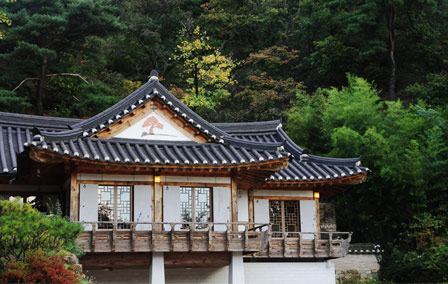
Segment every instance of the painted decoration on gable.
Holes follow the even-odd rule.
[[[140,120],[115,136],[113,137],[120,138],[134,139],[157,140],[180,141],[192,141],[180,131],[171,123],[167,121],[161,116],[155,112],[153,112],[148,115],[144,117]]]

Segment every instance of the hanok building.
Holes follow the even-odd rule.
[[[99,282],[134,283],[335,283],[334,265],[327,260],[346,256],[351,233],[322,231],[319,222],[319,199],[334,195],[352,185],[365,181],[368,169],[361,166],[359,158],[349,159],[326,158],[308,154],[289,139],[279,121],[240,123],[209,123],[183,104],[161,84],[155,75],[148,82],[114,106],[87,120],[0,113],[0,149],[1,175],[0,196],[21,196],[26,200],[34,199],[43,210],[58,200],[64,213],[74,221],[83,223],[84,231],[77,241],[87,254],[80,260],[88,274],[96,276]]]

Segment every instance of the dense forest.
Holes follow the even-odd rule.
[[[363,164],[372,170],[366,183],[350,189],[332,201],[336,204],[339,230],[355,232],[353,241],[379,243],[385,251],[381,263],[381,276],[384,280],[400,282],[439,282],[448,281],[448,116],[448,0],[354,0],[350,1],[336,0],[250,0],[246,1],[226,0],[134,0],[126,1],[104,0],[2,0],[0,7],[0,111],[83,118],[96,114],[126,96],[147,80],[152,69],[159,71],[161,82],[187,104],[209,121],[216,122],[256,121],[282,118],[284,127],[297,144],[308,149],[314,154],[336,157],[363,157]]]

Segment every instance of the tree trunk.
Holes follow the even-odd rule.
[[[43,115],[43,101],[44,83],[46,75],[47,62],[47,58],[45,55],[42,59],[41,65],[40,76],[39,81],[37,87],[37,99],[36,103],[37,109],[37,114],[39,115]]]
[[[197,67],[197,65],[195,66],[194,77],[194,81],[195,89],[196,97],[200,96],[199,95],[199,92],[198,87],[199,89],[198,75],[199,71]]]
[[[392,101],[396,100],[396,64],[394,56],[395,45],[394,30],[394,23],[395,13],[393,5],[388,5],[386,11],[387,26],[389,35],[389,79],[388,100]]]

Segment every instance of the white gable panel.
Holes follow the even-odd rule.
[[[173,126],[173,122],[168,121],[154,111],[148,115],[144,116],[143,118],[127,128],[115,136],[113,137],[121,138],[134,139],[157,140],[180,141],[192,141],[180,131]]]
[[[267,199],[254,199],[254,219],[255,223],[259,223],[266,224],[270,223],[269,212],[269,200]],[[263,230],[267,230],[268,228],[263,226]]]
[[[98,222],[98,184],[80,184],[80,186],[79,221],[90,222]],[[86,224],[84,226],[84,230],[88,231],[92,231],[92,225]]]
[[[180,186],[163,186],[163,222],[181,222],[180,198]],[[171,225],[164,225],[164,230],[171,230]],[[180,230],[180,224],[174,229],[176,230]]]
[[[230,223],[230,187],[213,187],[213,219],[215,223]],[[226,225],[215,225],[213,230],[220,231],[224,231],[228,228]]]
[[[301,232],[316,232],[316,212],[315,201],[313,200],[300,200],[300,212],[301,228]],[[314,235],[309,234],[305,234],[304,236],[303,234],[303,239],[308,239],[306,240],[314,239]]]
[[[134,222],[152,222],[152,185],[134,185]],[[141,224],[136,226],[136,230],[151,230],[151,225],[147,224]]]

